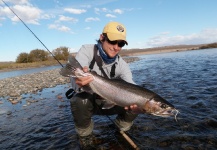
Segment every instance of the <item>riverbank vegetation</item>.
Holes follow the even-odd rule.
[[[217,48],[217,43],[213,43],[205,45],[204,45],[199,48],[201,49],[206,49],[213,48]]]
[[[36,50],[32,50],[29,54],[27,53],[23,53],[19,54],[16,60],[16,62],[0,62],[0,71],[4,71],[20,69],[32,68],[41,67],[45,66],[58,65],[58,62],[54,59],[52,55],[46,51],[45,50],[35,49]],[[209,44],[191,45],[184,45],[168,46],[151,48],[143,49],[123,49],[120,53],[121,56],[131,56],[148,54],[159,53],[170,52],[174,52],[192,50],[202,49],[217,48],[217,43],[213,43]],[[67,61],[68,57],[70,53],[67,47],[60,47],[52,51],[52,53],[55,57],[57,59],[64,65]],[[72,53],[73,56],[77,53]]]
[[[54,55],[56,59],[61,60],[67,60],[70,52],[69,51],[67,47],[60,47],[52,51],[52,54],[52,55],[50,53],[44,50],[38,49],[36,49],[29,52],[31,53],[20,53],[17,58],[16,61],[16,63],[24,63],[41,62],[51,60],[53,60],[53,56],[52,56],[53,54]]]
[[[48,60],[46,61],[35,62],[29,63],[24,63],[8,62],[0,62],[0,71],[5,71],[16,70],[20,69],[35,68],[47,66],[58,65],[58,62],[55,60]],[[65,62],[67,61],[61,60],[59,61],[63,64],[67,63]]]
[[[35,49],[31,51],[29,52],[31,53],[26,53],[24,52],[19,54],[17,57],[15,62],[0,62],[0,71],[4,71],[20,69],[33,68],[47,66],[55,65],[59,63],[53,58],[53,57],[51,54],[44,50],[39,49]],[[58,60],[62,63],[66,63],[67,60],[69,55],[69,51],[67,47],[60,47],[52,51],[52,53],[55,57]]]

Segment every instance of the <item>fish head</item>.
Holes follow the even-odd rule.
[[[147,113],[149,113],[156,116],[167,117],[171,116],[175,116],[179,113],[178,112],[173,105],[168,102],[162,98],[157,96],[155,97],[154,97],[147,101],[143,107],[143,110]]]

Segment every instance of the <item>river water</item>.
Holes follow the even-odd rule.
[[[140,149],[166,150],[171,149],[184,149],[189,150],[204,149],[211,150],[217,149],[217,57],[217,49],[211,49],[207,50],[199,50],[149,55],[145,55],[141,56],[141,60],[134,62],[130,64],[133,73],[134,81],[139,85],[149,89],[159,94],[176,107],[180,112],[177,117],[177,121],[173,118],[164,118],[145,114],[141,114],[137,117],[129,134],[132,139]],[[20,104],[13,105],[1,99],[4,103],[0,104],[0,149],[49,149],[67,150],[70,149],[78,149],[77,138],[74,128],[74,124],[72,120],[69,101],[64,96],[65,91],[69,88],[68,84],[51,88],[47,88],[36,94],[26,94]],[[98,140],[98,145],[96,149],[124,149],[131,149],[127,142],[110,127],[111,122],[106,116],[94,116],[93,118],[95,123],[94,132]],[[35,100],[33,104],[27,102]],[[1,112],[7,110],[7,113],[1,113]],[[110,116],[112,120],[116,116]]]

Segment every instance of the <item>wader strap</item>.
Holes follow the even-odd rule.
[[[97,50],[98,50],[96,45],[94,45],[94,55],[92,60],[89,66],[90,70],[92,70],[95,63],[96,61],[97,65],[101,71],[104,77],[108,78],[107,74],[105,72],[102,67],[102,58],[101,57],[97,55]],[[114,63],[111,68],[110,76],[111,78],[115,76],[115,67],[116,69],[115,63]]]
[[[114,63],[111,68],[110,76],[111,78],[115,77],[115,70],[116,66],[115,63]]]
[[[90,70],[92,70],[96,60],[95,59],[95,53],[97,53],[97,48],[95,44],[94,46],[94,53],[93,58],[89,66]]]

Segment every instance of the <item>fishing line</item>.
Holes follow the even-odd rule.
[[[52,56],[63,68],[63,66],[62,64],[53,54],[45,45],[36,35],[26,24],[16,13],[12,10],[6,2],[4,2],[4,0],[1,1],[11,10],[11,11],[23,24],[34,36],[44,47]]]

